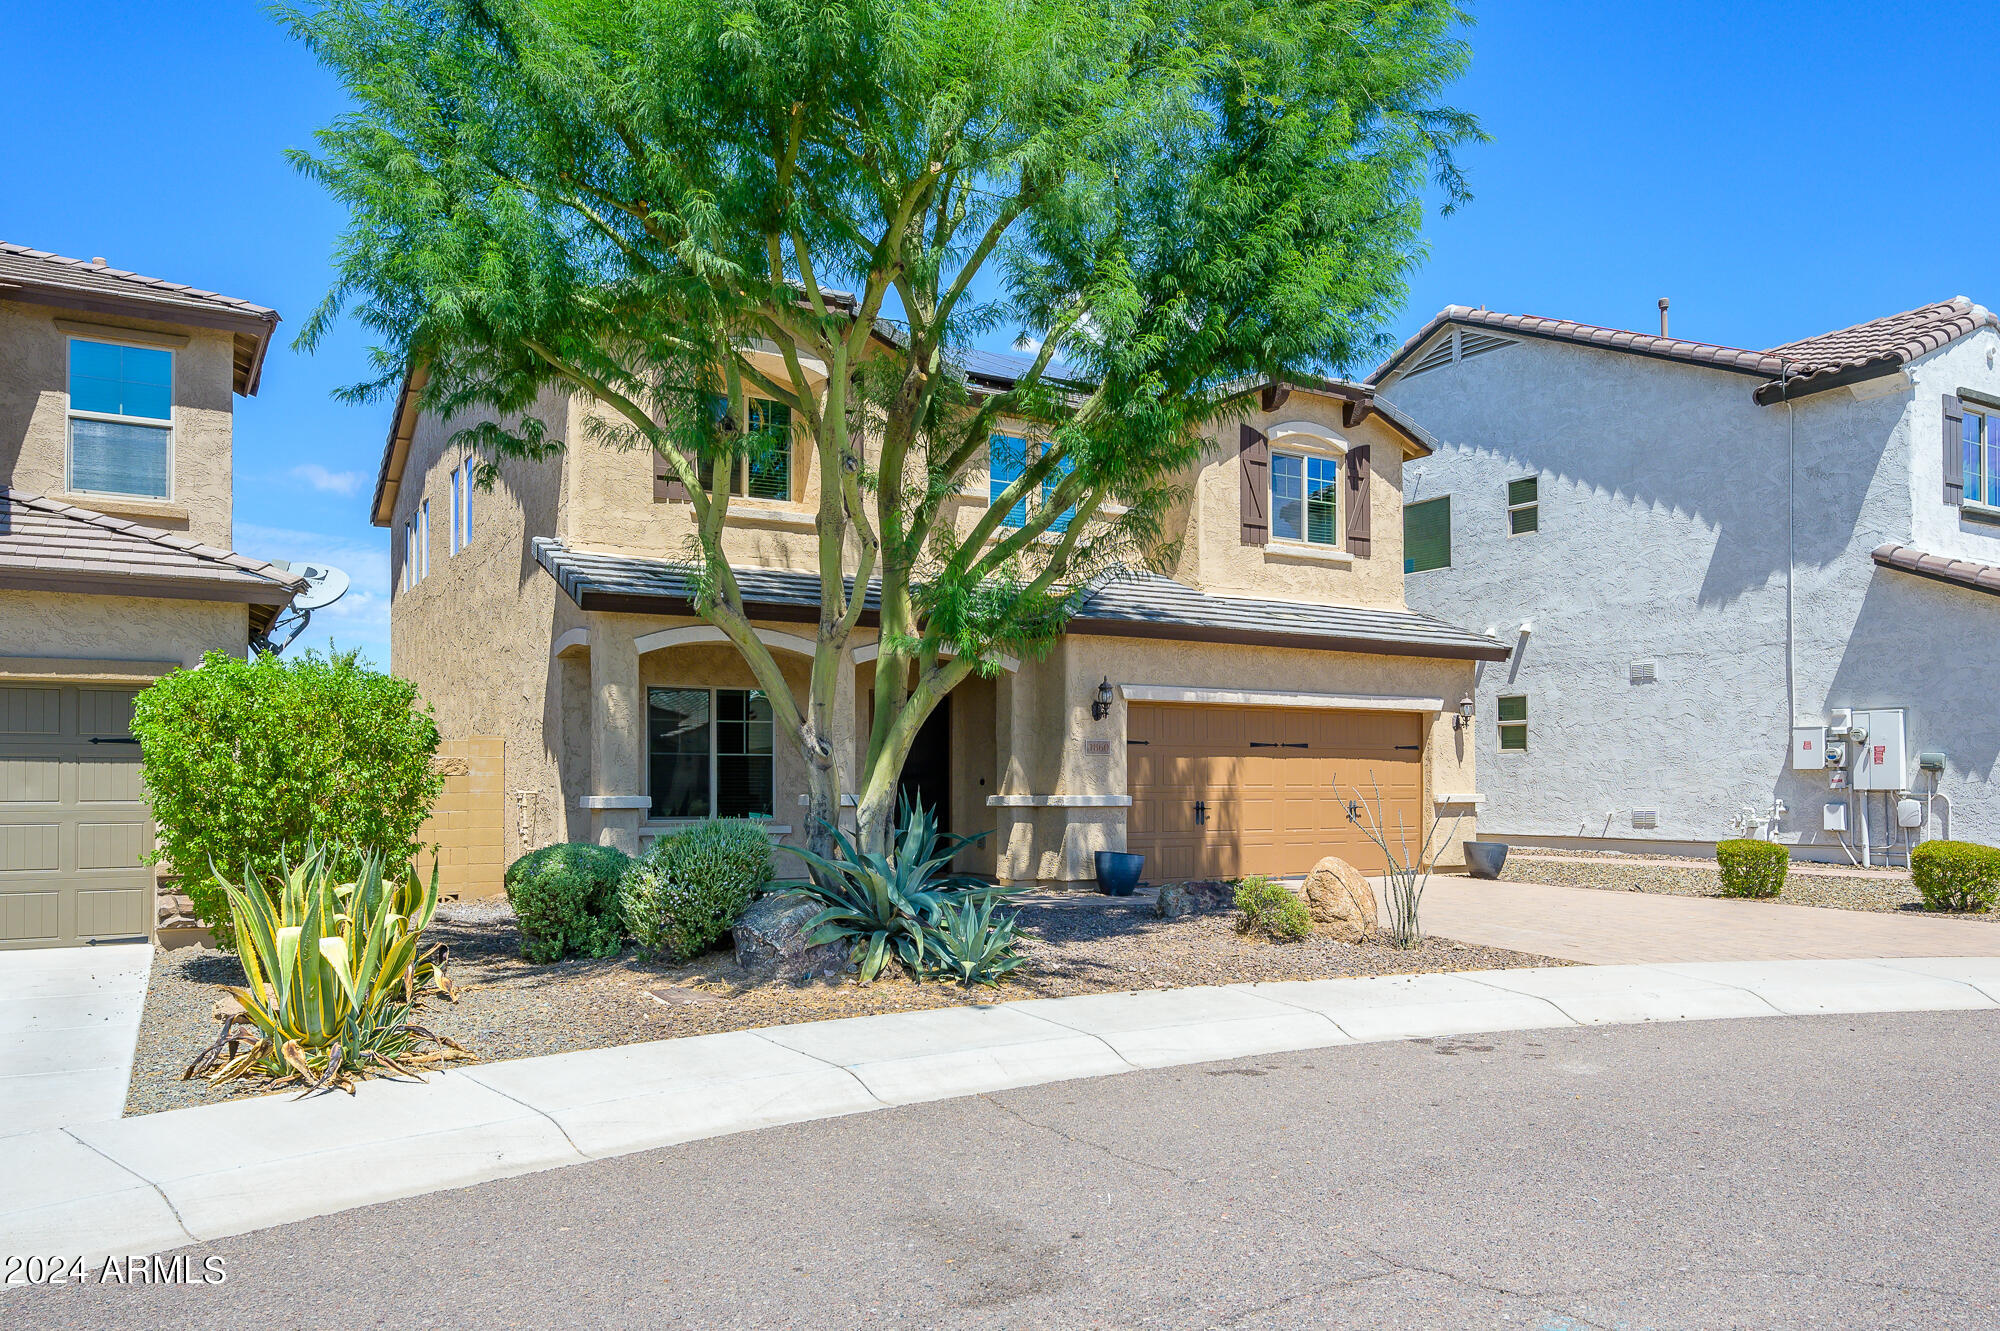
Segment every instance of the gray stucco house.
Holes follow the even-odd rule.
[[[1744,832],[1793,844],[1800,858],[1902,860],[1913,842],[1943,835],[2000,844],[1993,769],[2000,756],[2000,711],[1990,698],[2000,624],[2000,319],[1961,297],[1762,351],[1691,342],[1660,336],[1452,305],[1371,374],[1369,383],[1428,433],[1433,453],[1408,465],[1405,490],[1408,604],[1498,636],[1515,647],[1510,661],[1481,667],[1474,702],[1482,835],[1523,844],[1695,850]]]

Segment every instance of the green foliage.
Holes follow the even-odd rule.
[[[866,851],[837,829],[830,828],[838,858],[826,858],[808,850],[796,851],[813,873],[810,879],[791,886],[823,903],[823,908],[806,926],[807,940],[814,945],[848,941],[863,984],[871,983],[891,961],[900,962],[909,973],[921,979],[938,965],[936,932],[945,909],[968,901],[1010,896],[1010,890],[949,871],[949,863],[961,849],[985,836],[961,837],[941,833],[932,810],[899,803],[899,831],[886,852]]]
[[[238,952],[249,983],[231,989],[258,1037],[240,1054],[235,1046],[247,1041],[234,1022],[187,1069],[183,1078],[206,1077],[215,1084],[253,1074],[271,1079],[274,1086],[301,1084],[309,1091],[351,1087],[354,1081],[383,1071],[414,1077],[416,1068],[463,1052],[455,1043],[411,1022],[419,989],[432,986],[452,995],[435,950],[419,955],[420,939],[437,906],[437,871],[426,883],[407,860],[393,871],[373,851],[352,855],[310,846],[296,865],[284,859],[271,875],[247,874],[242,885],[226,884]],[[357,866],[352,879],[338,872],[344,860]],[[443,1048],[425,1052],[426,1041]]]
[[[755,821],[711,820],[657,839],[644,856],[631,863],[618,889],[625,930],[642,950],[680,963],[701,954],[726,935],[756,895],[771,879],[774,864],[768,835]]]
[[[875,718],[859,789],[863,843],[882,849],[896,774],[925,715],[963,677],[1051,647],[1088,584],[1108,570],[1169,558],[1182,478],[1210,429],[1252,408],[1260,384],[1367,365],[1421,255],[1425,189],[1434,182],[1447,208],[1466,196],[1453,153],[1480,130],[1441,98],[1470,58],[1453,0],[1122,0],[832,0],[808,7],[778,0],[300,0],[280,18],[342,84],[353,107],[293,160],[349,210],[333,288],[298,340],[315,346],[349,308],[379,341],[363,397],[394,393],[414,359],[427,365],[421,403],[440,417],[476,421],[455,438],[487,458],[542,458],[578,441],[543,417],[548,405],[582,392],[600,404],[586,441],[645,450],[688,490],[698,530],[686,567],[697,613],[727,628],[771,697],[777,723],[814,756],[838,661],[872,580],[881,588]],[[822,579],[814,699],[797,703],[745,619],[721,543],[736,462],[772,446],[750,412],[752,398],[784,406],[817,453]],[[946,501],[985,473],[990,438],[1003,421],[1028,422],[1018,478],[970,524]],[[1004,328],[1040,349],[1011,385],[970,385],[963,351]],[[811,766],[822,824],[837,801],[824,763]]]
[[[1991,911],[2000,895],[2000,849],[1968,842],[1937,840],[1922,843],[1910,853],[1910,865],[1914,884],[1929,910],[1965,912]]]
[[[1789,853],[1782,844],[1762,840],[1736,839],[1717,842],[1716,852],[1724,896],[1760,899],[1774,898],[1779,895],[1788,871]]]
[[[994,918],[995,901],[992,896],[984,894],[940,905],[931,935],[930,975],[955,981],[968,988],[977,985],[993,986],[1024,963],[1019,954],[1018,911]]]
[[[1236,884],[1235,905],[1239,912],[1238,931],[1246,934],[1261,933],[1276,941],[1295,941],[1312,933],[1312,921],[1309,909],[1296,893],[1287,887],[1262,876],[1249,876]]]
[[[533,851],[514,862],[506,872],[505,889],[520,925],[522,958],[532,962],[552,963],[570,956],[605,957],[617,952],[623,935],[619,886],[633,860],[618,849],[579,843],[558,843]]]
[[[374,852],[392,862],[407,862],[419,851],[416,836],[445,781],[431,766],[439,735],[413,684],[362,666],[356,653],[242,660],[211,651],[199,669],[172,672],[138,695],[131,728],[143,748],[143,774],[160,843],[152,861],[163,861],[179,876],[198,916],[225,949],[235,946],[227,891],[216,875],[261,881],[280,868],[287,846],[342,844]]]

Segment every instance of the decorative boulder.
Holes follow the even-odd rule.
[[[846,969],[846,948],[839,944],[808,945],[805,939],[805,926],[822,908],[820,903],[800,893],[773,893],[757,898],[732,928],[736,964],[747,970],[775,969],[781,977],[802,979],[839,977]]]
[[[1373,891],[1365,877],[1349,863],[1337,857],[1329,856],[1319,861],[1307,876],[1302,893],[1318,932],[1327,933],[1345,942],[1359,942],[1373,934],[1378,926],[1377,904]]]
[[[1210,880],[1163,884],[1158,890],[1154,904],[1154,915],[1170,919],[1193,914],[1225,913],[1234,910],[1234,890],[1227,884]]]

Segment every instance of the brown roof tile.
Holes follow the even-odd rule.
[[[1891,543],[1876,548],[1872,553],[1874,563],[1884,567],[1994,595],[2000,595],[2000,567],[1936,555],[1907,546]]]
[[[225,329],[236,333],[236,391],[249,396],[255,394],[266,349],[279,316],[275,310],[237,298],[0,240],[0,298],[37,301]]]
[[[145,596],[164,582],[178,586],[215,585],[219,598],[282,606],[305,587],[301,578],[272,564],[206,544],[183,535],[139,525],[37,495],[0,487],[0,586],[74,579],[100,582],[108,578],[129,580],[131,595]]]

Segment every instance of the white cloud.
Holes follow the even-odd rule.
[[[350,497],[358,493],[367,479],[362,473],[355,471],[334,472],[316,463],[305,463],[292,468],[289,474],[294,478],[308,484],[317,491]]]

